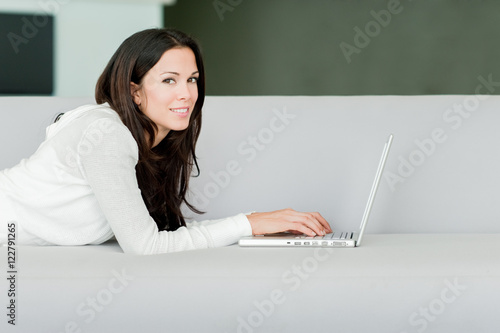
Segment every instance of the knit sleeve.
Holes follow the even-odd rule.
[[[110,225],[118,242],[125,253],[140,254],[155,254],[229,245],[235,243],[241,237],[252,233],[250,225],[245,215],[241,214],[223,219],[189,223],[189,227],[182,227],[174,231],[159,231],[155,222],[149,214],[141,195],[136,176],[135,169],[138,159],[138,150],[137,145],[131,134],[125,126],[116,123],[109,119],[101,119],[92,123],[86,131],[80,143],[85,143],[87,147],[79,147],[79,156],[81,170],[92,190],[106,219]],[[88,142],[95,143],[89,146]]]

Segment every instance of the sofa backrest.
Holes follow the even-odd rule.
[[[232,97],[207,97],[204,108],[203,126],[197,148],[201,175],[191,179],[191,202],[207,214],[199,216],[187,210],[187,215],[197,220],[219,218],[242,212],[275,210],[289,207],[304,211],[319,211],[335,228],[358,229],[384,143],[389,133],[394,133],[394,141],[367,229],[368,233],[485,232],[500,232],[499,186],[500,157],[496,150],[500,137],[497,127],[500,122],[500,113],[496,109],[500,102],[500,96],[453,95],[449,96],[354,96],[316,97],[298,96]],[[0,169],[12,166],[32,153],[43,139],[46,126],[50,124],[58,113],[68,111],[80,105],[94,102],[88,98],[27,97],[2,97],[0,101],[1,123]]]

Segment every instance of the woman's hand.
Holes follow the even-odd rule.
[[[285,209],[276,211],[261,213],[253,213],[247,216],[252,228],[253,235],[260,235],[287,231],[298,234],[305,234],[309,236],[323,235],[332,231],[327,221],[317,212],[309,213],[298,212],[292,209]]]

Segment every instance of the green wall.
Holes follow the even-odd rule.
[[[178,28],[195,36],[201,44],[206,62],[207,82],[207,95],[301,95],[474,94],[479,75],[500,83],[500,1],[446,0],[427,1],[409,0],[365,0],[178,0],[176,5],[164,8],[165,26]]]

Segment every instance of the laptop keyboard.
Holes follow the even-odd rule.
[[[353,235],[353,232],[332,232],[334,233],[330,233],[323,236],[314,236],[314,237],[303,235],[295,237],[295,238],[306,239],[352,239]]]

